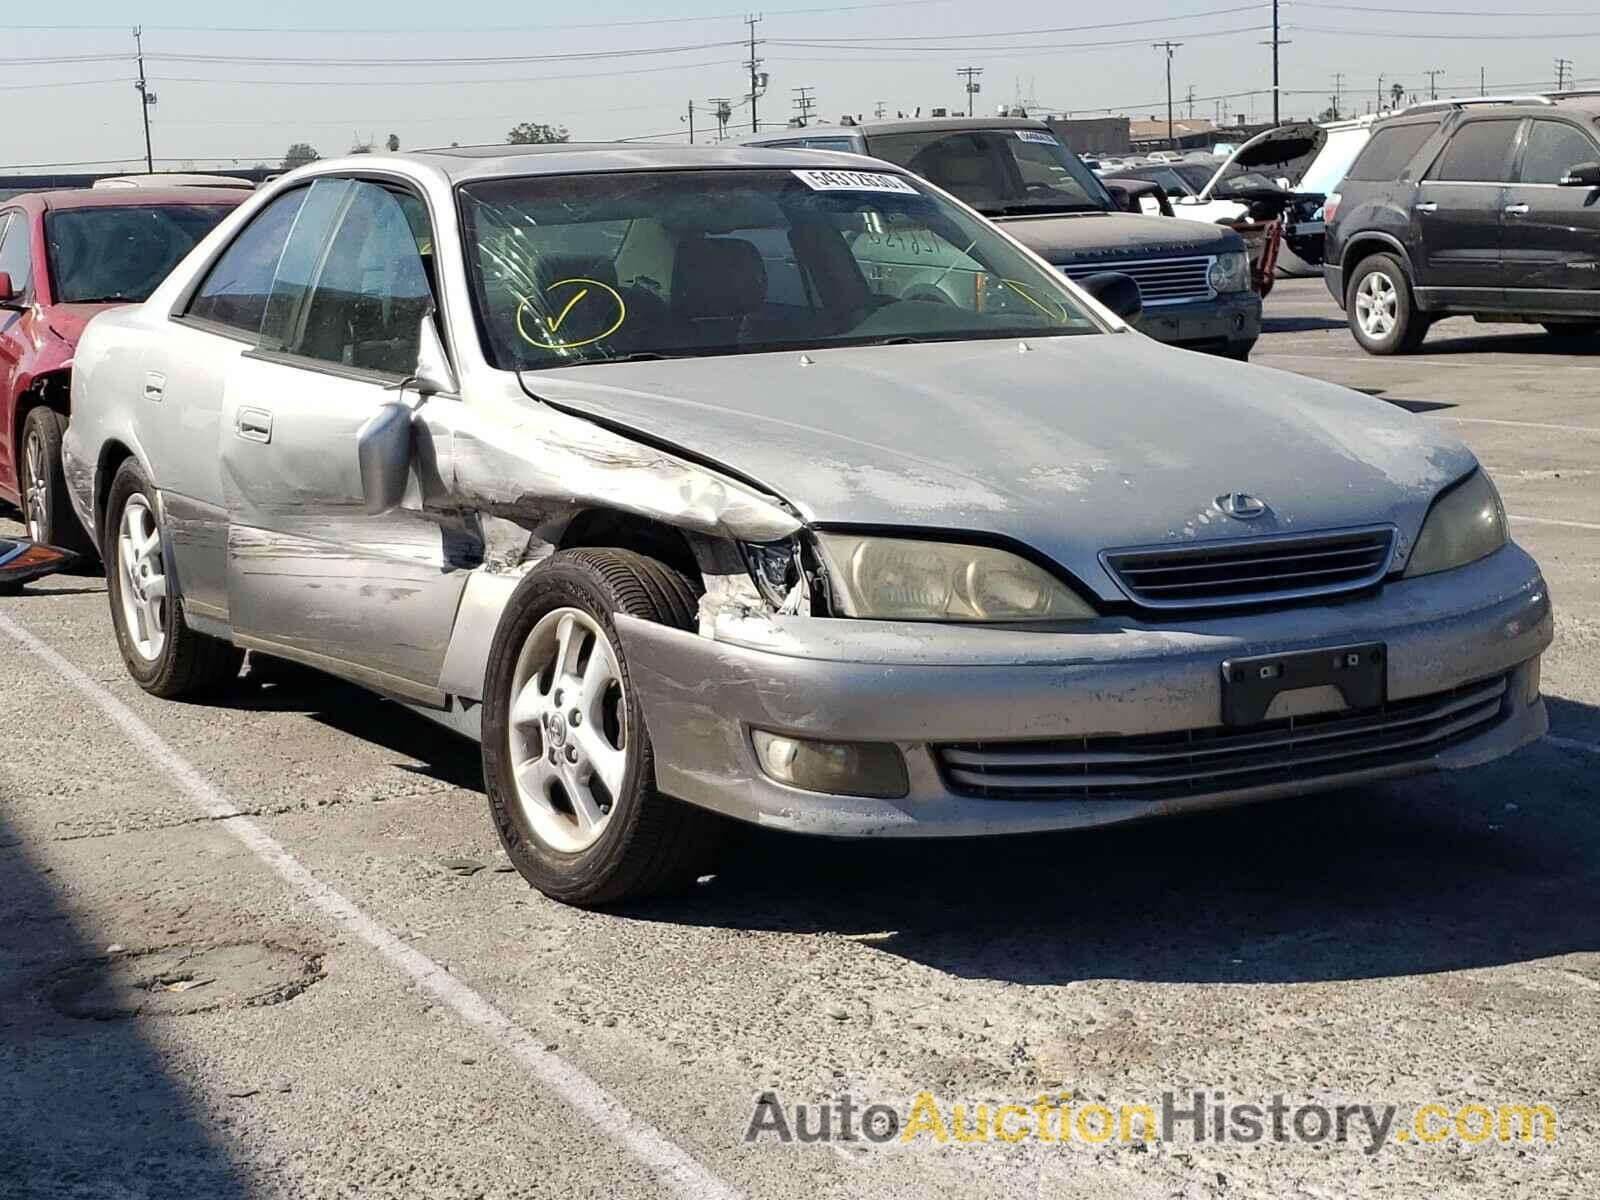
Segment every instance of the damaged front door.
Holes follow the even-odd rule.
[[[475,541],[408,502],[378,517],[367,514],[357,454],[357,433],[415,368],[421,323],[435,307],[426,260],[433,253],[426,208],[412,193],[372,182],[329,178],[315,183],[280,260],[258,348],[243,355],[229,374],[222,412],[221,447],[224,493],[229,516],[228,588],[232,625],[239,642],[286,654],[408,698],[432,700]]]

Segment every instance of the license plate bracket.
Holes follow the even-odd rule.
[[[1224,660],[1222,664],[1222,720],[1227,727],[1262,723],[1275,698],[1283,692],[1330,685],[1339,691],[1349,709],[1370,709],[1384,704],[1387,693],[1387,644],[1376,642],[1346,646]]]

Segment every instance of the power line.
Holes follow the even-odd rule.
[[[482,84],[520,84],[559,83],[564,81],[686,71],[742,64],[735,60],[714,61],[667,66],[534,77],[458,78],[417,78],[393,80],[307,79],[270,78],[266,79],[175,76],[150,76],[151,82],[172,83],[233,84],[270,86],[369,87],[460,86]]]
[[[492,65],[554,61],[585,61],[633,57],[656,56],[743,45],[743,41],[721,41],[717,42],[627,49],[528,55],[441,57],[419,58],[314,58],[306,57],[153,53],[145,56],[149,61],[262,65],[282,65],[392,68],[413,66]],[[81,61],[102,61],[96,58]]]
[[[1508,13],[1503,6],[1494,11],[1377,6],[1303,0],[1295,0],[1295,7],[1385,14],[1504,19],[1508,16],[1514,16],[1518,19],[1539,19],[1593,16],[1593,11],[1569,10],[1557,12],[1526,12]]]
[[[832,52],[861,50],[903,53],[948,53],[971,54],[974,48],[970,45],[942,46],[878,44],[856,45],[797,39],[767,39],[765,44],[772,47],[820,49]],[[986,56],[998,53],[1013,52],[1026,55],[1036,55],[1048,51],[1072,52],[1148,44],[1139,38],[1092,42],[1048,43],[1019,46],[980,47]],[[1185,32],[1186,39],[1225,37],[1270,30],[1270,24],[1226,29]],[[889,59],[881,61],[904,61]]]
[[[1576,32],[1470,34],[1466,33],[1421,33],[1337,27],[1295,25],[1289,28],[1299,31],[1332,34],[1354,37],[1376,37],[1392,40],[1495,41],[1516,40],[1562,40],[1600,38],[1600,29]]]
[[[1092,31],[1106,29],[1127,28],[1152,24],[1167,24],[1177,21],[1260,10],[1267,7],[1267,0],[1257,0],[1256,3],[1177,16],[1131,20],[1095,24],[988,32],[953,33],[936,35],[872,36],[846,37],[813,37],[807,40],[819,43],[842,44],[872,42],[876,43],[887,42],[907,43],[952,40],[979,40],[992,38]]]
[[[370,26],[352,27],[188,25],[145,24],[143,28],[150,31],[190,33],[225,33],[335,35],[422,35],[506,33],[513,32],[547,32],[590,29],[610,29],[675,24],[706,23],[743,17],[741,13],[724,12],[716,14],[563,24],[547,23],[469,27],[457,25],[445,26],[374,29]],[[952,0],[877,0],[877,2],[774,10],[774,16],[820,14],[906,7],[925,7],[947,4]],[[21,25],[8,23],[6,29],[13,31],[50,32],[79,32],[126,29],[123,24],[39,24]]]

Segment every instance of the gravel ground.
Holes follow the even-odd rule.
[[[1566,344],[1523,328],[1446,321],[1411,359],[1361,355],[1317,281],[1292,281],[1271,296],[1259,364],[1357,386],[1441,423],[1470,443],[1499,480],[1519,540],[1541,560],[1558,606],[1557,642],[1544,663],[1554,736],[1491,768],[1120,831],[980,844],[844,845],[749,835],[736,844],[725,872],[685,897],[623,913],[585,914],[547,902],[511,874],[486,818],[476,751],[411,714],[319,675],[250,681],[208,706],[156,702],[123,672],[97,576],[60,576],[0,600],[0,916],[0,1197],[526,1197],[590,1195],[1205,1197],[1595,1197],[1600,1187],[1600,407],[1600,344]],[[1547,1103],[1559,1113],[1554,1143],[1403,1142],[1288,1144],[1173,1140],[978,1144],[744,1141],[757,1094],[769,1089],[791,1105],[849,1096],[908,1113],[919,1090],[948,1103],[1158,1104],[1163,1093],[1223,1092],[1227,1103],[1399,1104],[1403,1126],[1418,1105]]]

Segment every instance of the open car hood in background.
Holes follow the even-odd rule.
[[[1233,175],[1254,169],[1273,176],[1288,175],[1292,187],[1296,185],[1325,142],[1328,133],[1321,127],[1308,121],[1280,126],[1257,135],[1239,147],[1218,169],[1208,182],[1199,199],[1203,202],[1213,199],[1219,186]],[[1292,167],[1288,170],[1273,171],[1267,168],[1281,165]]]
[[[77,557],[68,551],[18,538],[0,537],[0,592],[15,590],[30,581],[55,572],[71,564]]]

